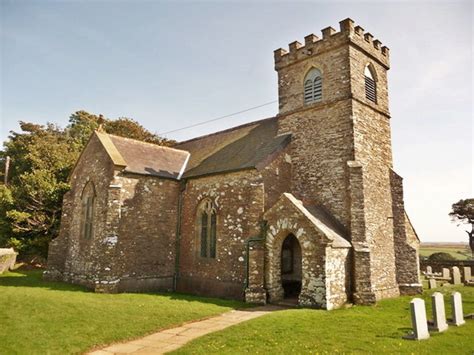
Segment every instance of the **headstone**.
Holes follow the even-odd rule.
[[[449,279],[450,279],[450,270],[447,268],[443,268],[442,271],[442,278]]]
[[[459,267],[455,266],[453,267],[452,268],[452,272],[451,283],[455,285],[459,285],[462,284],[461,280],[461,276],[460,272]]]
[[[430,278],[429,280],[428,278],[429,288],[429,289],[433,289],[437,287],[436,279],[432,278]]]
[[[448,327],[446,320],[444,301],[444,295],[439,292],[434,292],[431,298],[432,300],[432,309],[433,321],[433,325],[432,329],[441,332],[445,331]]]
[[[413,328],[413,334],[408,335],[403,338],[410,339],[419,340],[428,339],[430,336],[428,331],[428,327],[427,323],[425,303],[423,299],[418,298],[414,298],[410,303],[411,315],[412,324]]]
[[[465,323],[463,313],[462,302],[462,298],[460,293],[458,292],[453,292],[451,296],[452,316],[452,324],[458,326],[462,325]]]
[[[463,270],[464,282],[467,283],[472,280],[471,272],[471,268],[469,265],[468,267],[464,267]]]
[[[426,269],[426,273],[428,274],[432,274],[432,267],[431,266],[427,266]]]

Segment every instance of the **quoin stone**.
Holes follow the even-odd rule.
[[[452,318],[451,323],[456,326],[459,326],[465,324],[464,316],[463,313],[462,298],[461,293],[457,292],[453,292],[451,296],[452,316]]]
[[[439,292],[434,292],[431,297],[432,303],[432,308],[433,324],[432,329],[441,332],[445,331],[448,327],[446,320],[445,308],[444,301],[444,295]]]
[[[419,298],[415,298],[410,302],[411,318],[413,330],[413,333],[404,338],[418,340],[428,339],[430,336],[428,329],[427,319],[426,314],[426,309],[424,300]]]
[[[437,287],[437,284],[436,279],[432,278],[430,278],[428,279],[429,289],[433,289]]]
[[[451,272],[452,270],[451,283],[455,285],[459,285],[462,284],[461,277],[461,275],[459,267],[455,266],[453,266]]]
[[[405,210],[403,178],[394,169],[391,135],[391,116],[389,108],[388,73],[390,66],[389,49],[348,18],[339,22],[339,30],[325,28],[321,39],[314,35],[305,36],[304,45],[294,40],[287,50],[280,48],[273,52],[279,106],[275,116],[184,141],[165,147],[95,131],[91,136],[70,176],[70,190],[64,195],[60,233],[50,244],[46,278],[82,284],[99,292],[140,292],[168,290],[208,296],[230,298],[255,303],[291,301],[300,305],[325,309],[338,308],[349,302],[369,305],[385,298],[422,292],[419,265],[419,238]],[[226,40],[221,45],[232,45]]]

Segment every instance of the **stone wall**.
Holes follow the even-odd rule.
[[[114,167],[106,152],[97,137],[93,135],[78,161],[70,178],[71,189],[64,197],[63,209],[59,236],[50,244],[48,260],[48,268],[45,273],[45,279],[58,279],[94,288],[97,281],[101,282],[101,264],[109,258],[107,244],[103,241],[108,237],[106,221],[106,217],[109,212],[109,186],[114,174]],[[87,240],[81,236],[81,226],[83,217],[82,206],[82,192],[88,183],[92,183],[96,192],[94,208],[94,224],[92,237]]]
[[[391,171],[392,202],[396,260],[397,280],[401,294],[414,294],[422,292],[422,286],[420,281],[419,262],[419,240],[405,212],[403,197],[403,182],[401,177],[393,171]]]
[[[246,242],[248,238],[260,236],[262,216],[264,209],[264,187],[261,175],[257,170],[247,170],[238,172],[215,175],[188,180],[183,196],[181,223],[180,252],[179,258],[180,262],[177,289],[181,292],[189,292],[202,295],[243,299],[246,276]],[[197,211],[200,201],[209,197],[213,202],[217,211],[217,237],[216,258],[201,258],[199,245],[200,239],[197,220]]]
[[[118,256],[115,262],[115,266],[120,277],[119,290],[128,291],[161,290],[172,290],[175,269],[176,236],[179,183],[173,180],[155,177],[126,174],[122,176],[117,176],[115,182],[121,186],[121,202],[120,221],[118,229]]]

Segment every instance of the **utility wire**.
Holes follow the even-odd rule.
[[[158,135],[163,136],[172,133],[195,127],[203,125],[212,122],[216,121],[233,116],[253,110],[276,103],[279,100],[274,100],[270,102],[269,102],[253,107],[243,110],[215,118],[205,121],[188,126],[181,128],[161,133]]]

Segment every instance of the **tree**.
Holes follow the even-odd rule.
[[[46,257],[48,242],[58,235],[63,195],[69,188],[68,177],[82,150],[92,134],[100,125],[108,133],[162,145],[170,145],[175,142],[164,139],[150,132],[133,119],[123,118],[112,120],[82,111],[77,111],[70,116],[69,125],[64,129],[53,124],[42,125],[26,122],[20,122],[21,132],[11,132],[0,154],[0,172],[4,171],[7,156],[11,159],[8,177],[8,185],[0,184],[0,247],[13,247],[23,255],[30,254]]]
[[[466,224],[471,224],[471,231],[466,231],[469,237],[469,245],[471,249],[471,253],[474,254],[474,197],[469,199],[462,199],[452,205],[452,210],[449,214],[452,218],[455,221]]]
[[[456,260],[451,254],[444,252],[438,252],[430,255],[428,258],[429,261],[451,261]]]

